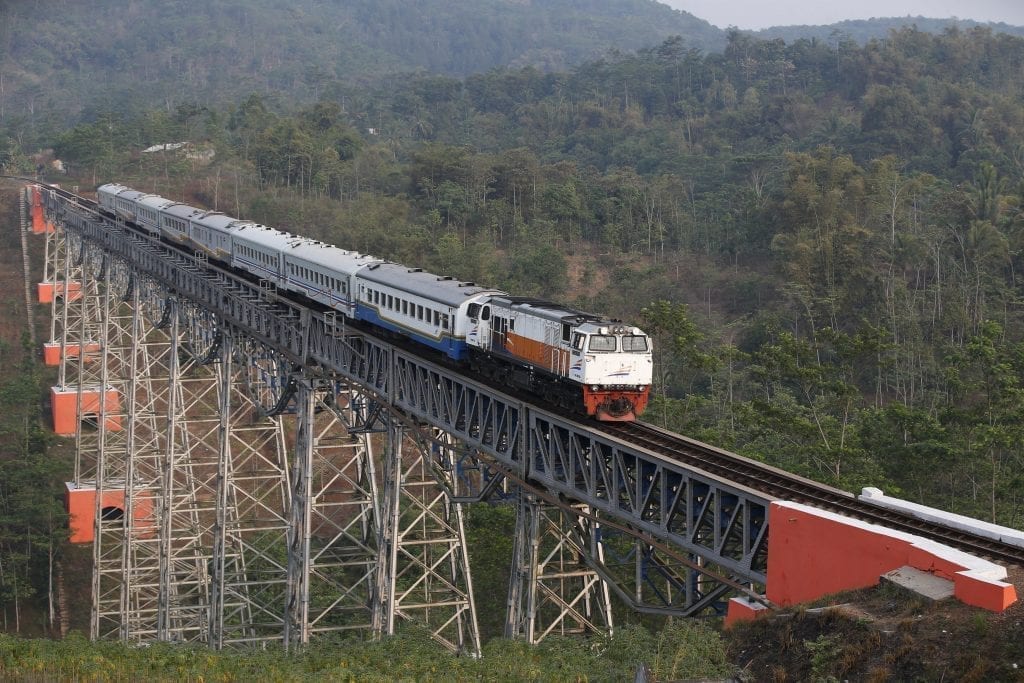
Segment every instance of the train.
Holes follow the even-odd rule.
[[[204,254],[208,258],[334,310],[346,317],[386,335],[402,337],[490,380],[529,392],[549,404],[603,421],[635,421],[647,407],[653,375],[651,338],[637,327],[604,316],[587,313],[541,299],[511,295],[504,291],[406,266],[218,212],[206,210],[110,182],[97,188],[97,200],[100,210],[162,240]]]

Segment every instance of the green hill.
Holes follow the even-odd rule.
[[[275,93],[288,100],[315,101],[328,83],[364,83],[392,73],[422,70],[456,76],[503,66],[535,66],[543,70],[560,70],[611,50],[631,50],[658,43],[669,36],[682,35],[688,47],[719,51],[724,45],[724,33],[706,22],[651,0],[476,0],[470,3],[447,0],[345,0],[294,0],[285,4],[271,0],[94,0],[90,2],[38,1],[0,6],[0,66],[5,78],[0,88],[0,123],[15,116],[35,120],[63,112],[65,120],[102,102],[141,107],[172,106],[179,102],[224,103],[252,92]]]
[[[965,31],[980,27],[989,29],[992,33],[1003,33],[1016,36],[1024,36],[1024,27],[1014,26],[1001,22],[979,22],[971,20],[948,18],[943,19],[918,16],[875,18],[863,20],[848,20],[826,25],[807,25],[775,26],[749,33],[763,40],[781,39],[788,43],[801,39],[834,40],[839,38],[852,40],[862,46],[871,40],[887,38],[891,32],[906,27],[914,27],[919,31],[924,33],[939,34],[953,30]]]

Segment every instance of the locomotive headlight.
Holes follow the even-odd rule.
[[[597,385],[591,385],[591,390],[595,392],[599,391],[600,387]]]

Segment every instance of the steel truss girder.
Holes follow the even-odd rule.
[[[765,583],[768,502],[763,495],[589,429],[546,412],[533,410],[530,415],[529,442],[530,461],[529,481],[574,500],[585,502],[601,514],[704,559],[749,582]]]

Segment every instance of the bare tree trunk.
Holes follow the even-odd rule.
[[[63,562],[58,562],[56,579],[57,607],[59,620],[58,627],[58,635],[60,639],[66,638],[70,628],[70,614],[68,602],[68,597],[65,585],[63,566]]]
[[[48,544],[48,589],[47,593],[48,605],[48,628],[52,635],[56,622],[54,592],[54,563],[53,542],[51,538]]]

